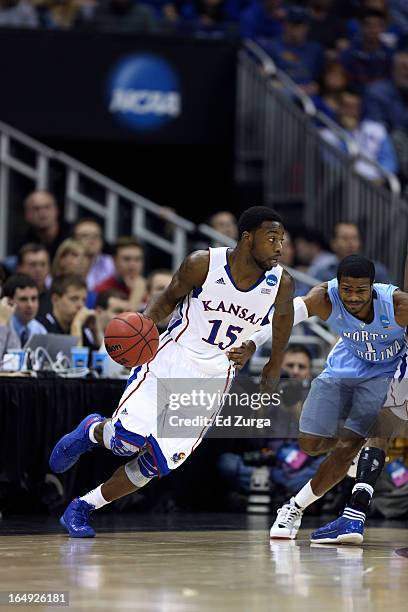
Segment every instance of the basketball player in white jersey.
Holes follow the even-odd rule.
[[[223,394],[228,390],[235,369],[226,354],[234,346],[239,346],[263,326],[272,324],[273,352],[262,373],[262,385],[272,390],[279,380],[282,359],[293,325],[293,279],[277,262],[281,253],[284,231],[280,216],[269,208],[256,206],[245,211],[239,221],[239,240],[234,250],[224,247],[195,252],[187,257],[165,291],[148,305],[144,314],[157,324],[174,312],[167,331],[162,335],[156,356],[147,364],[133,369],[128,384],[117,409],[111,419],[105,419],[97,413],[85,418],[74,431],[66,435],[57,443],[50,457],[50,466],[56,472],[64,472],[76,462],[81,454],[100,445],[121,456],[135,457],[116,471],[110,479],[82,497],[77,498],[69,505],[60,521],[72,537],[92,537],[96,534],[89,522],[91,512],[146,485],[155,476],[164,476],[180,465],[200,443],[208,427],[203,426],[193,438],[181,430],[179,437],[162,436],[159,424],[168,416],[169,406],[165,399],[181,390],[178,379],[193,379],[200,382],[202,387],[218,393],[219,401],[206,409],[206,416],[212,418],[220,412]],[[269,323],[273,306],[274,310],[273,324]],[[188,406],[183,414],[188,414]]]

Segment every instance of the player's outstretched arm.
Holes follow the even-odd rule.
[[[284,352],[290,337],[294,319],[293,297],[294,291],[294,280],[285,269],[282,274],[279,290],[276,298],[274,315],[272,321],[272,351],[271,356],[262,373],[261,384],[263,388],[274,387],[280,379],[280,373]]]
[[[173,311],[179,301],[183,298],[195,287],[200,287],[204,282],[207,276],[209,265],[209,251],[195,251],[186,257],[178,270],[174,275],[168,287],[158,296],[152,299],[147,306],[143,314],[153,320],[157,324],[169,316]]]

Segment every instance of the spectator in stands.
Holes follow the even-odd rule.
[[[373,11],[383,13],[385,16],[385,26],[380,35],[380,40],[383,45],[393,51],[397,50],[400,44],[400,40],[402,36],[402,31],[400,27],[391,16],[388,4],[388,0],[362,0],[361,5],[362,12]],[[359,20],[354,17],[347,22],[347,31],[349,39],[354,42],[361,39],[361,24]]]
[[[33,334],[46,334],[47,330],[36,318],[38,314],[39,304],[39,292],[36,282],[30,276],[23,274],[17,274],[10,277],[5,283],[2,290],[3,297],[7,297],[9,301],[9,305],[14,307],[14,312],[11,318],[11,323],[20,340],[22,348]]]
[[[11,323],[11,319],[15,308],[9,305],[7,297],[0,299],[0,362],[9,350],[20,348],[21,344],[19,339]]]
[[[103,253],[103,241],[102,228],[96,220],[89,218],[85,218],[77,222],[74,227],[73,234],[74,238],[84,246],[85,252],[87,274],[86,278],[89,291],[94,290],[95,286],[105,281],[114,274],[115,268],[112,257],[110,255]]]
[[[317,42],[327,49],[337,49],[344,48],[346,42],[346,30],[344,21],[337,14],[332,0],[308,0],[310,21],[309,38],[314,41]]]
[[[211,216],[209,221],[209,225],[215,230],[233,240],[237,240],[238,236],[238,231],[237,222],[236,218],[234,214],[228,211],[220,211]]]
[[[115,271],[113,275],[95,287],[95,292],[98,293],[113,288],[123,291],[128,298],[131,306],[131,310],[139,310],[141,304],[146,293],[146,282],[143,276],[144,258],[143,248],[137,240],[131,237],[121,237],[116,242],[114,246],[114,253],[113,258],[115,267]]]
[[[63,221],[59,221],[59,213],[57,203],[55,198],[49,191],[34,191],[28,195],[24,202],[25,219],[29,227],[28,231],[23,240],[21,245],[33,242],[45,244],[52,260],[60,243],[71,234],[71,227]]]
[[[348,80],[346,72],[341,62],[336,60],[327,62],[321,75],[319,86],[319,91],[318,95],[312,97],[317,109],[328,116],[331,120],[337,121],[340,106],[341,94],[348,88]]]
[[[315,278],[322,281],[327,281],[336,277],[338,264],[344,258],[350,255],[360,253],[362,248],[362,242],[360,232],[358,227],[354,222],[342,221],[335,224],[333,230],[333,234],[330,245],[334,254],[330,262],[319,262],[315,265],[310,266],[309,273]],[[391,283],[390,274],[382,263],[375,261],[375,281],[382,283]]]
[[[105,330],[110,320],[121,313],[130,311],[130,306],[126,296],[123,292],[117,289],[111,289],[102,292],[97,295],[95,307],[99,336],[102,340]],[[103,340],[97,352],[106,354],[108,358],[104,369],[105,375],[109,378],[115,378],[123,375],[127,371],[123,367],[108,356]]]
[[[386,80],[375,83],[367,88],[365,101],[366,113],[367,118],[383,123],[391,132],[395,129],[401,129],[408,133],[408,50],[395,54],[393,64],[392,80]]]
[[[390,130],[395,147],[397,151],[400,168],[400,177],[406,184],[408,181],[408,51],[398,52],[394,57],[392,79],[376,82],[366,89],[365,108],[367,118],[380,122]]]
[[[52,263],[51,270],[52,277],[54,277],[65,274],[77,274],[85,278],[86,276],[86,265],[85,248],[82,243],[72,238],[66,238],[59,246],[56,252]]]
[[[29,28],[36,28],[39,24],[36,12],[31,2],[24,0],[0,0],[0,27]]]
[[[325,249],[325,242],[320,232],[310,227],[305,227],[302,231],[301,235],[297,236],[294,241],[296,254],[296,258],[298,263],[297,268],[304,272],[310,274],[310,267],[321,267],[331,262],[333,255]]]
[[[257,466],[264,465],[270,466],[271,492],[277,494],[276,485],[282,487],[280,494],[284,497],[295,492],[298,485],[306,482],[314,475],[323,459],[322,457],[314,458],[298,455],[298,460],[295,465],[291,465],[289,454],[302,453],[296,441],[273,438],[268,439],[249,440],[250,449],[246,448],[246,452],[233,452],[223,453],[219,459],[219,467],[221,475],[230,490],[247,495],[251,488],[251,479]],[[282,365],[286,364],[286,372],[289,378],[306,382],[311,381],[312,375],[311,356],[308,350],[300,345],[289,345],[285,352],[284,360]],[[256,454],[256,463],[252,463],[252,456]],[[282,426],[287,425],[283,419]],[[300,408],[296,406],[295,412]]]
[[[300,344],[290,344],[286,350],[284,356],[282,363],[282,369],[288,374],[290,378],[300,380],[312,380],[312,362],[311,355],[307,348]]]
[[[360,92],[362,93],[367,85],[383,79],[388,78],[390,73],[392,53],[381,41],[381,34],[385,31],[386,17],[384,13],[377,11],[368,11],[361,17],[361,37],[356,41],[351,44],[350,48],[343,51],[340,57],[342,63],[346,71],[351,85]]]
[[[42,20],[43,26],[49,29],[66,30],[87,24],[93,19],[97,4],[97,0],[65,0],[61,2],[60,0],[53,0],[43,5],[46,9],[42,15]]]
[[[153,11],[151,7],[133,0],[102,0],[96,9],[93,23],[97,28],[105,30],[127,32],[153,32],[156,28],[157,22]]]
[[[403,34],[408,35],[408,3],[404,0],[390,0],[390,11],[394,22],[398,25],[401,30]]]
[[[96,322],[96,314],[94,310],[90,310],[85,307],[87,292],[87,287],[84,278],[79,275],[70,274],[54,277],[50,289],[52,308],[45,316],[41,317],[40,321],[49,333],[60,334],[68,334],[76,336],[79,338],[78,342],[95,350],[100,347],[102,339],[99,334]]]
[[[248,38],[261,42],[265,39],[272,39],[278,36],[282,33],[282,22],[286,12],[283,6],[282,0],[259,0],[249,4],[241,13],[240,20],[240,30],[242,38]]]
[[[386,171],[395,175],[398,171],[398,160],[392,140],[383,124],[369,119],[362,119],[362,100],[360,95],[351,91],[342,92],[340,99],[339,123],[348,133],[355,142],[358,152],[377,163]],[[355,164],[355,170],[361,175],[368,179],[379,183],[383,182],[383,173],[371,163],[362,159],[358,159]],[[328,128],[323,128],[321,132],[322,137],[331,144],[347,152],[346,143],[337,133]]]
[[[317,85],[324,62],[324,51],[320,44],[308,39],[309,23],[308,13],[303,7],[293,6],[288,9],[284,24],[284,31],[278,38],[263,45],[267,53],[272,57],[278,68],[284,71],[300,86],[310,95],[316,94]]]
[[[38,316],[42,316],[51,309],[50,295],[48,289],[51,280],[50,275],[50,261],[48,252],[45,246],[35,243],[28,243],[21,248],[17,257],[17,272],[23,274],[29,275],[36,283],[39,293],[39,307]]]
[[[150,300],[158,296],[167,288],[171,281],[173,274],[170,270],[162,268],[164,269],[157,269],[151,272],[147,279],[146,284],[147,293],[146,302],[146,306],[150,301]],[[160,332],[164,331],[167,327],[172,315],[170,315],[157,326]]]

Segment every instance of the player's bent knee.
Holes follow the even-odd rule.
[[[108,420],[105,424],[103,430],[103,438],[104,446],[110,450],[116,455],[124,457],[132,456],[139,451],[139,447],[132,444],[123,440],[117,436],[114,425],[113,425],[111,420]]]
[[[136,487],[140,488],[146,485],[154,477],[150,477],[143,474],[139,465],[139,457],[136,458],[129,462],[125,466],[125,470],[126,474],[129,479]]]

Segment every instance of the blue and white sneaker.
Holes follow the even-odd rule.
[[[96,507],[77,497],[69,505],[60,519],[60,523],[69,533],[70,537],[77,538],[86,538],[95,537],[96,533],[89,522],[89,517],[95,508]]]
[[[341,517],[314,531],[311,535],[310,539],[312,543],[329,544],[337,543],[354,544],[362,544],[364,535],[364,526],[366,517],[364,513],[353,509],[349,507],[346,507]]]
[[[49,463],[52,470],[57,473],[61,473],[66,471],[76,463],[81,455],[86,452],[98,447],[98,444],[91,441],[88,434],[90,426],[94,423],[103,421],[104,417],[97,413],[86,416],[73,431],[63,436],[55,446],[50,456]]]

